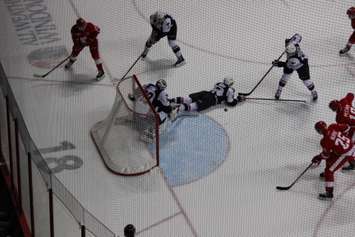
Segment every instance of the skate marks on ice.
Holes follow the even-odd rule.
[[[339,178],[343,178],[340,182],[342,186],[341,188],[335,197],[331,202],[325,202],[324,205],[326,205],[324,210],[314,228],[313,237],[333,237],[336,230],[337,236],[348,237],[352,236],[355,231],[355,226],[353,221],[351,221],[355,219],[355,212],[353,211],[355,207],[355,183],[353,180],[354,172],[347,174],[340,173],[341,176],[338,175],[337,180],[338,184]]]
[[[225,54],[205,48],[178,38],[176,41],[188,47],[215,57],[216,56],[225,59],[239,62],[243,63],[247,63],[259,65],[267,65],[267,66],[271,65],[271,61],[267,60],[263,60],[249,59],[242,56],[239,57],[237,56]],[[309,65],[311,67],[323,68],[336,67],[342,67],[350,64],[348,62],[344,62],[340,63],[334,60],[334,54],[331,55],[326,59],[325,60],[324,49],[319,57],[323,63],[314,63],[318,61],[313,57]],[[146,23],[150,24],[149,16],[144,14],[144,11],[140,5],[139,1],[135,0],[131,0],[131,4],[137,13]],[[288,0],[279,0],[278,6],[280,6],[285,10],[283,11],[289,12],[291,7],[296,7],[298,3],[295,4],[295,6],[289,6],[294,3]],[[330,6],[339,4],[334,0],[325,0]],[[315,42],[310,45],[314,48],[319,47],[319,42]],[[326,42],[320,46],[328,49],[330,43]],[[164,5],[159,1],[158,1],[158,6]]]

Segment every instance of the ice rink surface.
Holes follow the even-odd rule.
[[[333,122],[335,115],[328,107],[329,101],[355,91],[355,50],[351,50],[348,56],[339,57],[338,50],[343,48],[352,30],[345,11],[355,3],[349,0],[333,1],[328,0],[304,1],[275,0],[269,1],[254,0],[240,1],[218,0],[171,1],[107,0],[103,1],[87,0],[39,1],[51,17],[52,36],[30,31],[30,25],[36,25],[35,18],[21,20],[21,11],[16,11],[16,4],[23,6],[35,1],[20,1],[2,0],[0,4],[1,33],[0,40],[0,56],[28,128],[39,148],[52,148],[64,140],[75,144],[74,150],[43,154],[47,159],[54,157],[74,156],[83,161],[78,169],[57,171],[57,176],[85,207],[117,234],[122,235],[122,229],[128,222],[136,225],[139,236],[201,237],[228,236],[254,237],[259,236],[286,237],[355,236],[355,172],[337,173],[334,202],[325,202],[317,199],[318,193],[324,191],[323,183],[318,178],[321,168],[310,170],[291,190],[282,192],[276,190],[275,185],[289,185],[320,151],[319,138],[313,127],[318,120]],[[176,59],[165,39],[154,45],[147,59],[138,63],[131,72],[137,74],[143,83],[154,82],[161,78],[167,79],[169,95],[173,97],[211,88],[227,74],[236,79],[235,87],[238,92],[249,92],[284,50],[284,39],[298,33],[304,36],[300,47],[309,58],[311,77],[319,94],[319,99],[315,104],[295,72],[284,89],[282,99],[307,99],[307,104],[249,100],[225,112],[221,107],[210,110],[202,115],[222,126],[229,138],[226,159],[211,172],[183,185],[171,185],[167,174],[156,172],[137,177],[123,177],[112,174],[105,167],[89,135],[90,128],[109,114],[115,95],[114,86],[140,54],[150,33],[149,15],[158,10],[166,11],[176,19],[178,26],[178,43],[187,62],[184,67],[171,68]],[[107,75],[103,81],[95,82],[96,69],[87,49],[83,51],[72,71],[67,72],[60,68],[44,79],[33,78],[33,72],[45,73],[49,68],[39,68],[38,64],[45,63],[47,54],[37,50],[42,48],[59,47],[64,56],[71,51],[70,29],[79,15],[100,26],[99,45]],[[273,98],[282,73],[282,69],[274,68],[251,96]],[[208,148],[213,140],[200,136]],[[34,14],[40,9],[26,9]],[[190,130],[185,122],[183,129]],[[168,159],[179,159],[178,155]],[[197,164],[195,173],[200,172]]]

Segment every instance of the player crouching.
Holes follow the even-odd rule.
[[[190,94],[188,97],[177,97],[171,100],[172,103],[181,104],[178,108],[178,112],[188,111],[189,112],[198,111],[202,111],[207,109],[213,106],[224,103],[228,106],[235,106],[240,102],[245,100],[245,98],[239,95],[236,97],[235,89],[232,87],[234,83],[234,79],[230,77],[225,77],[223,82],[219,82],[215,84],[213,89],[208,91],[202,91]]]
[[[320,121],[315,124],[315,130],[324,137],[320,140],[320,144],[323,150],[320,154],[313,157],[312,162],[315,166],[315,167],[319,165],[322,160],[325,160],[326,164],[324,172],[325,186],[325,193],[320,193],[318,198],[322,200],[330,200],[333,198],[334,184],[334,173],[339,169],[344,166],[345,163],[355,160],[355,147],[348,134],[350,130],[349,125],[343,124],[337,124],[335,123],[328,126],[324,121]]]
[[[158,116],[159,122],[158,120],[159,126],[159,134],[163,134],[165,131],[167,126],[167,122],[168,118],[173,121],[175,119],[176,113],[173,112],[175,108],[171,104],[168,94],[166,90],[167,86],[167,82],[163,79],[159,79],[155,84],[150,83],[143,85],[143,89],[147,98],[148,98],[150,102]],[[128,98],[135,102],[135,109],[141,108],[139,113],[143,114],[147,113],[151,113],[149,107],[145,101],[145,97],[143,100],[143,95],[135,94],[137,95],[130,95],[129,93]],[[142,134],[141,139],[152,144],[155,140],[156,136],[155,132],[155,128],[151,125],[144,129]],[[148,119],[145,115],[144,120]]]

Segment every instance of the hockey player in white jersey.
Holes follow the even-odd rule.
[[[143,88],[146,96],[149,100],[158,116],[159,120],[159,134],[161,134],[165,131],[167,124],[167,119],[173,120],[175,119],[171,117],[175,115],[173,108],[168,97],[168,93],[166,91],[167,84],[164,79],[160,79],[154,84],[151,83],[143,85]],[[142,100],[143,95],[129,95],[129,99],[136,102],[135,108],[140,107],[141,109],[137,112],[141,114],[146,113],[148,114],[151,111],[148,104],[144,103],[144,99]],[[144,130],[140,138],[145,141],[150,143],[154,142],[155,136],[154,123],[150,123],[148,127]],[[145,121],[147,118],[145,115],[143,118]],[[143,100],[143,105],[139,103]]]
[[[144,89],[146,95],[154,108],[154,110],[158,113],[159,117],[159,124],[163,124],[171,113],[173,109],[172,105],[170,104],[170,100],[167,92],[166,91],[167,84],[165,80],[164,79],[160,79],[154,84],[150,83],[143,85],[143,89]],[[128,95],[129,99],[133,101],[140,101],[139,97],[143,95]],[[147,107],[147,112],[149,109],[149,107]]]
[[[281,95],[283,89],[290,78],[294,70],[298,73],[298,77],[302,80],[304,84],[311,93],[313,101],[316,101],[318,97],[315,87],[314,83],[310,79],[310,74],[309,70],[308,59],[301,49],[299,45],[302,39],[301,35],[296,34],[290,39],[285,39],[285,50],[287,58],[285,62],[277,60],[275,60],[271,63],[275,66],[283,68],[283,74],[279,82],[278,88],[275,94],[275,99],[279,99]]]
[[[142,54],[141,53],[142,59],[146,57],[150,48],[162,38],[167,36],[168,43],[175,55],[176,55],[177,59],[176,63],[174,65],[177,67],[181,66],[185,64],[185,60],[181,52],[180,47],[176,44],[177,30],[177,25],[175,20],[169,15],[160,11],[158,11],[150,16],[150,23],[152,28],[152,32],[148,40],[146,41],[145,48]]]
[[[178,108],[178,112],[189,111],[189,112],[196,111],[200,111],[205,110],[213,106],[223,103],[229,106],[235,106],[240,102],[246,99],[242,96],[237,96],[236,98],[236,93],[234,88],[232,87],[234,83],[234,79],[230,77],[225,77],[223,82],[219,82],[215,84],[213,89],[209,91],[202,91],[193,93],[186,97],[176,97],[170,101],[174,103],[181,104]]]

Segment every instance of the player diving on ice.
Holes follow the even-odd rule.
[[[225,104],[232,107],[236,105],[240,102],[245,100],[245,97],[240,95],[236,96],[235,90],[233,87],[234,79],[230,77],[225,77],[223,82],[219,82],[215,84],[213,90],[205,91],[205,90],[191,94],[186,97],[177,97],[170,100],[170,102],[181,105],[175,110],[178,113],[186,111],[190,112],[197,111],[202,111],[207,109],[213,106],[224,103]]]

